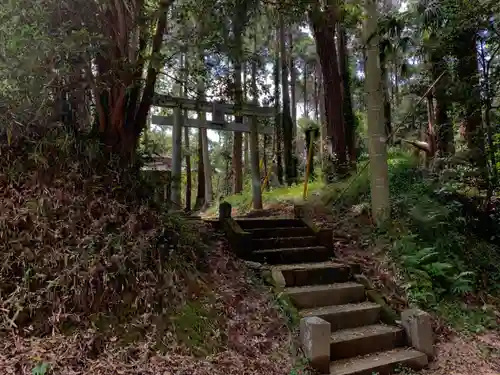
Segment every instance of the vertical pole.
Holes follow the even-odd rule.
[[[177,107],[174,110],[174,120],[175,118],[172,134],[172,177],[171,200],[175,208],[173,209],[179,209],[181,206],[181,177],[182,169],[181,171],[182,156],[181,152],[182,146],[182,136],[183,116],[181,108]]]
[[[259,158],[258,131],[257,129],[258,125],[258,120],[256,116],[253,116],[251,120],[250,144],[251,152],[250,151],[251,165],[252,193],[253,199],[253,209],[263,209],[260,177]]]
[[[306,200],[308,191],[308,184],[310,171],[310,167],[312,162],[312,152],[314,144],[312,135],[311,134],[310,140],[306,169],[305,180],[304,185],[303,196],[303,200]]]

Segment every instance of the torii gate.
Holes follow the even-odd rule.
[[[174,116],[152,116],[152,124],[163,126],[172,126],[172,180],[170,200],[177,206],[181,206],[181,172],[182,156],[181,152],[182,146],[182,127],[204,128],[217,130],[250,133],[255,136],[250,137],[251,158],[252,192],[254,197],[261,194],[260,175],[258,168],[258,155],[255,155],[255,151],[258,147],[258,133],[267,134],[273,134],[273,127],[258,126],[256,117],[275,117],[275,108],[246,103],[240,106],[232,104],[221,103],[177,97],[168,95],[154,94],[152,105],[162,107],[174,109]],[[183,110],[212,113],[212,120],[191,119],[183,117]],[[225,121],[225,114],[243,116],[243,123]],[[251,117],[251,121],[245,121],[246,117]],[[257,157],[257,163],[253,162],[253,157]],[[253,166],[257,164],[257,169]]]

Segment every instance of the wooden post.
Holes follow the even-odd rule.
[[[174,209],[177,210],[181,207],[181,175],[182,171],[181,167],[182,161],[182,156],[181,152],[182,146],[182,130],[183,116],[181,108],[178,107],[174,109],[174,114],[175,120],[172,132],[172,177],[171,200],[174,206]]]
[[[308,154],[307,161],[305,178],[303,194],[303,200],[307,200],[308,186],[309,176],[310,172],[310,168],[312,161],[312,152],[314,144],[312,134],[311,134],[310,138]],[[313,130],[308,130],[308,131],[312,133],[312,131]]]
[[[253,207],[255,209],[261,209],[263,208],[261,188],[260,178],[259,157],[258,130],[257,131],[258,123],[257,117],[253,116],[251,120],[250,145],[251,153],[250,151],[251,165],[252,193]]]

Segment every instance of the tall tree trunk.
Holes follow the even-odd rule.
[[[316,100],[317,122],[319,119],[320,125],[320,151],[321,165],[322,171],[325,172],[325,152],[327,141],[327,124],[325,104],[325,93],[323,80],[323,76],[321,72],[321,66],[318,56],[316,68],[317,91],[316,95],[317,101]],[[328,174],[324,173],[324,177],[326,178],[326,182],[330,182]]]
[[[319,77],[321,73],[321,65],[318,57],[316,64],[314,68],[314,85],[313,90],[314,112],[314,118],[317,122],[318,121],[320,120],[319,113],[319,106],[320,98],[319,89],[321,85]]]
[[[173,0],[162,0],[160,3],[159,15],[155,33],[153,37],[151,54],[152,59],[147,70],[144,88],[142,92],[142,97],[138,107],[133,126],[132,126],[135,132],[135,145],[141,133],[145,126],[152,102],[154,91],[159,70],[155,67],[161,62],[160,57],[160,53],[163,43],[163,36],[164,36],[167,24],[167,16],[169,8],[172,4]]]
[[[276,33],[275,46],[275,54],[274,77],[274,85],[275,93],[274,91],[275,101],[275,141],[276,163],[276,171],[278,182],[281,186],[283,183],[283,173],[282,152],[283,132],[280,111],[280,67],[281,65],[279,47],[279,32],[277,29]]]
[[[394,61],[394,83],[392,87],[393,87],[393,102],[395,106],[399,106],[400,104],[399,89],[399,70],[400,68],[398,62],[399,55],[398,57],[397,52],[395,52]]]
[[[313,90],[314,112],[314,117],[316,121],[320,121],[320,108],[319,110],[320,104],[320,87],[322,87],[322,85],[320,81],[321,67],[318,56],[317,61],[314,70],[314,85]]]
[[[382,91],[384,107],[384,124],[386,136],[387,138],[392,132],[392,124],[391,107],[388,82],[389,81],[387,64],[384,58],[384,61],[381,61],[380,68],[381,66],[382,86]],[[390,138],[389,141],[390,144]]]
[[[244,133],[243,136],[243,181],[245,176],[250,170],[249,146],[249,133]],[[248,87],[247,80],[247,66],[243,62],[242,66],[243,78],[243,102],[247,102]]]
[[[290,186],[295,182],[294,163],[292,146],[293,148],[293,124],[290,112],[290,96],[289,92],[288,69],[286,45],[286,38],[285,27],[282,15],[279,16],[281,64],[282,93],[283,99],[283,110],[281,118],[281,125],[283,133],[284,157],[286,182]]]
[[[369,143],[369,152],[371,176],[371,196],[372,214],[378,226],[389,219],[390,209],[388,175],[387,153],[385,139],[385,134],[383,110],[383,98],[380,66],[378,44],[378,38],[376,33],[378,18],[377,6],[375,0],[365,0],[366,18],[364,29],[364,39],[367,46],[367,58],[365,66],[365,81],[367,97],[367,111]]]
[[[185,158],[186,170],[185,203],[185,208],[187,212],[191,211],[191,204],[192,182],[191,163],[189,135],[189,128],[184,126],[184,144]],[[180,96],[183,97],[186,95],[187,70],[188,70],[185,51],[181,55],[180,69],[181,73]],[[183,116],[186,120],[188,117],[188,113],[185,109],[183,112]]]
[[[304,73],[303,80],[303,107],[304,105],[303,111],[303,115],[305,118],[309,118],[308,97],[307,98],[308,93],[307,89],[308,77],[308,66],[307,61],[308,60],[304,59],[304,70],[303,75]]]
[[[448,156],[454,152],[453,135],[453,131],[451,122],[448,116],[449,100],[447,93],[448,77],[446,62],[440,51],[435,50],[431,52],[430,60],[431,64],[431,74],[434,81],[441,77],[434,87],[434,96],[436,101],[435,110],[436,143],[436,149],[438,157],[444,157]]]
[[[335,25],[338,19],[337,13],[339,11],[333,1],[331,0],[322,11],[319,2],[313,5],[309,15],[312,24],[316,42],[316,48],[321,64],[325,94],[325,103],[327,126],[327,139],[328,153],[330,157],[330,162],[334,165],[337,172],[340,176],[346,175],[347,169],[347,152],[343,115],[341,85],[335,39]],[[328,171],[328,179],[333,179],[333,171]]]
[[[233,190],[233,194],[237,194],[242,192],[243,188],[242,163],[242,132],[234,132],[233,144],[232,161]],[[241,66],[241,59],[238,57],[234,63],[234,79],[235,91],[234,95],[236,108],[243,104],[243,96],[241,76],[242,71]],[[238,124],[243,122],[243,116],[235,116],[235,120]]]
[[[435,125],[436,119],[435,121],[435,116],[434,101],[431,93],[426,97],[427,104],[428,122],[428,126],[422,139],[426,140],[429,146],[429,152],[426,153],[426,166],[428,166],[430,161],[434,156],[436,151],[436,142]]]
[[[347,147],[351,168],[355,168],[356,164],[356,156],[357,154],[355,142],[355,130],[356,123],[352,103],[351,86],[349,66],[349,57],[347,49],[347,44],[345,28],[339,23],[338,33],[339,55],[340,72],[341,72],[343,92],[343,109]]]
[[[246,1],[242,0],[238,0],[235,5],[235,12],[233,20],[233,29],[235,50],[232,59],[234,70],[234,100],[236,109],[242,106],[244,100],[243,96],[242,75],[244,26],[247,17],[248,5]],[[243,192],[242,158],[242,132],[234,132],[232,159],[233,189],[233,194],[237,194]],[[238,115],[234,117],[237,123],[243,123],[243,117]]]
[[[458,58],[457,72],[461,85],[460,91],[463,95],[461,99],[465,111],[464,122],[466,132],[465,136],[468,148],[472,151],[473,158],[479,165],[484,166],[486,162],[485,155],[483,131],[481,127],[482,117],[481,111],[482,107],[481,93],[479,79],[478,57],[477,46],[477,30],[472,29],[468,29],[462,31],[458,36],[455,44],[456,50],[455,54]]]
[[[296,89],[297,73],[295,67],[295,63],[293,53],[293,34],[294,32],[292,27],[288,32],[289,42],[289,53],[290,75],[290,82],[291,104],[291,114],[293,125],[293,136],[295,140],[297,137],[297,112],[296,93]]]
[[[251,177],[253,208],[256,209],[262,209],[263,207],[261,187],[260,179],[259,152],[258,118],[254,115],[251,119],[250,141],[251,149]],[[253,59],[251,68],[252,82],[252,89],[253,105],[258,105],[257,75],[257,65],[255,59]],[[254,54],[257,50],[257,46],[256,31],[255,29],[253,42],[254,44]]]

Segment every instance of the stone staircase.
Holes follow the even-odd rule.
[[[302,317],[318,317],[329,323],[329,355],[325,356],[328,364],[316,366],[323,373],[334,375],[378,375],[390,374],[400,366],[422,369],[428,362],[428,355],[407,346],[408,340],[404,329],[397,325],[384,323],[383,306],[368,299],[365,286],[356,281],[357,267],[335,262],[332,248],[321,245],[317,231],[300,218],[291,219],[283,218],[254,218],[252,219],[233,219],[233,229],[241,231],[243,240],[235,246],[245,246],[245,251],[239,251],[239,256],[251,261],[270,264],[275,282],[290,299]]]

